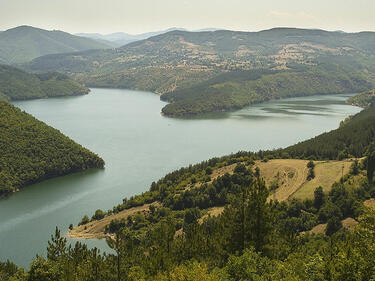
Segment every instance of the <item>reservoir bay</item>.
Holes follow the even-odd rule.
[[[149,189],[150,184],[173,170],[217,156],[222,156],[242,150],[253,151],[284,147],[336,128],[343,119],[360,111],[360,108],[344,104],[349,95],[314,96],[285,99],[250,106],[238,111],[226,113],[215,113],[198,118],[174,119],[161,116],[160,111],[165,104],[153,93],[116,89],[91,89],[91,94],[82,96],[12,102],[18,107],[58,130],[102,157],[106,163],[105,170],[92,170],[49,180],[27,187],[8,198],[0,200],[0,260],[10,259],[19,265],[26,266],[36,254],[45,254],[47,242],[57,225],[65,235],[70,223],[76,224],[85,214],[90,216],[98,209],[107,210],[122,202],[123,198],[138,194]],[[106,245],[104,240],[86,240],[86,244],[105,250]]]

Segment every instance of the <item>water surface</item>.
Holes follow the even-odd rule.
[[[165,103],[161,102],[158,96],[152,93],[113,89],[92,89],[91,94],[84,96],[14,102],[15,105],[64,133],[79,143],[100,155],[106,162],[106,170],[93,170],[49,180],[26,188],[5,200],[0,200],[0,260],[9,259],[25,267],[37,253],[44,254],[48,239],[57,225],[65,234],[70,223],[76,224],[85,214],[92,215],[97,208],[107,210],[120,203],[124,198],[147,190],[151,183],[172,170],[216,156],[220,156],[241,150],[257,150],[284,147],[309,138],[338,127],[340,121],[361,110],[356,107],[345,105],[346,95],[306,97],[287,99],[255,105],[235,112],[210,114],[204,118],[184,119],[173,119],[161,116],[160,112]],[[105,241],[92,240],[87,242],[91,246],[96,246],[105,250]]]

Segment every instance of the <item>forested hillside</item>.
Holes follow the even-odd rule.
[[[348,99],[347,103],[357,106],[365,108],[375,105],[375,89],[371,89],[373,90],[366,91],[357,95],[354,96]]]
[[[341,159],[353,157],[362,157],[371,143],[375,141],[375,107],[372,106],[359,113],[343,121],[338,129],[328,132],[306,141],[296,144],[283,150],[293,158],[320,159]]]
[[[9,194],[27,185],[53,177],[59,176],[92,168],[104,168],[104,162],[100,157],[81,146],[62,134],[58,131],[8,103],[0,101],[0,196]]]
[[[1,32],[0,35],[0,63],[5,64],[10,64],[23,63],[31,60],[37,57],[49,54],[63,53],[93,49],[100,49],[107,48],[110,46],[103,43],[92,39],[75,36],[65,32],[55,30],[49,31],[29,26],[20,26]]]
[[[31,74],[10,66],[0,65],[0,100],[18,100],[40,98],[63,96],[78,95],[87,94],[90,90],[79,83],[71,79],[63,74],[55,73]]]
[[[319,65],[312,67],[299,67],[295,69],[291,68],[287,71],[249,71],[227,72],[195,86],[178,90],[162,95],[161,99],[170,103],[161,110],[166,116],[188,116],[217,111],[224,111],[228,110],[239,109],[247,105],[275,99],[297,96],[305,96],[317,94],[332,94],[360,92],[372,87],[375,81],[367,74],[350,67],[342,68],[336,63],[329,64],[321,62]]]
[[[277,28],[259,32],[240,32],[230,31],[196,32],[174,31],[129,44],[117,49],[88,51],[76,53],[43,56],[24,66],[33,71],[61,71],[90,86],[125,88],[152,91],[162,95],[162,99],[171,103],[163,109],[164,115],[179,116],[199,114],[207,112],[237,109],[249,104],[275,98],[290,96],[313,94],[330,94],[348,92],[361,92],[372,88],[375,84],[375,67],[374,58],[375,32],[347,33],[287,28]]]

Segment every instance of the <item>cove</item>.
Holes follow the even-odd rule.
[[[106,170],[93,170],[49,180],[28,187],[6,199],[0,200],[0,260],[9,259],[22,266],[27,266],[35,254],[44,254],[48,239],[57,225],[65,234],[70,223],[76,224],[86,214],[90,216],[98,209],[107,210],[120,203],[124,197],[129,197],[147,190],[152,182],[157,180],[170,171],[217,156],[225,155],[242,150],[254,151],[284,147],[309,138],[338,127],[341,120],[362,110],[344,103],[349,95],[318,96],[284,99],[251,106],[235,112],[210,114],[200,118],[182,119],[173,119],[162,116],[159,111],[166,104],[160,101],[158,96],[152,93],[113,89],[92,89],[90,94],[84,96],[13,102],[13,104],[59,130],[66,135],[101,156],[106,162]],[[84,241],[90,246],[106,249],[104,240]]]

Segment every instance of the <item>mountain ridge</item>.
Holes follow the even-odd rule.
[[[101,49],[110,47],[110,46],[101,42],[86,38],[75,36],[59,30],[53,30],[51,31],[25,25],[24,25],[9,29],[0,33],[0,63],[13,64],[23,63],[31,60],[37,57],[44,55],[56,53],[62,53],[87,50],[92,49]]]

